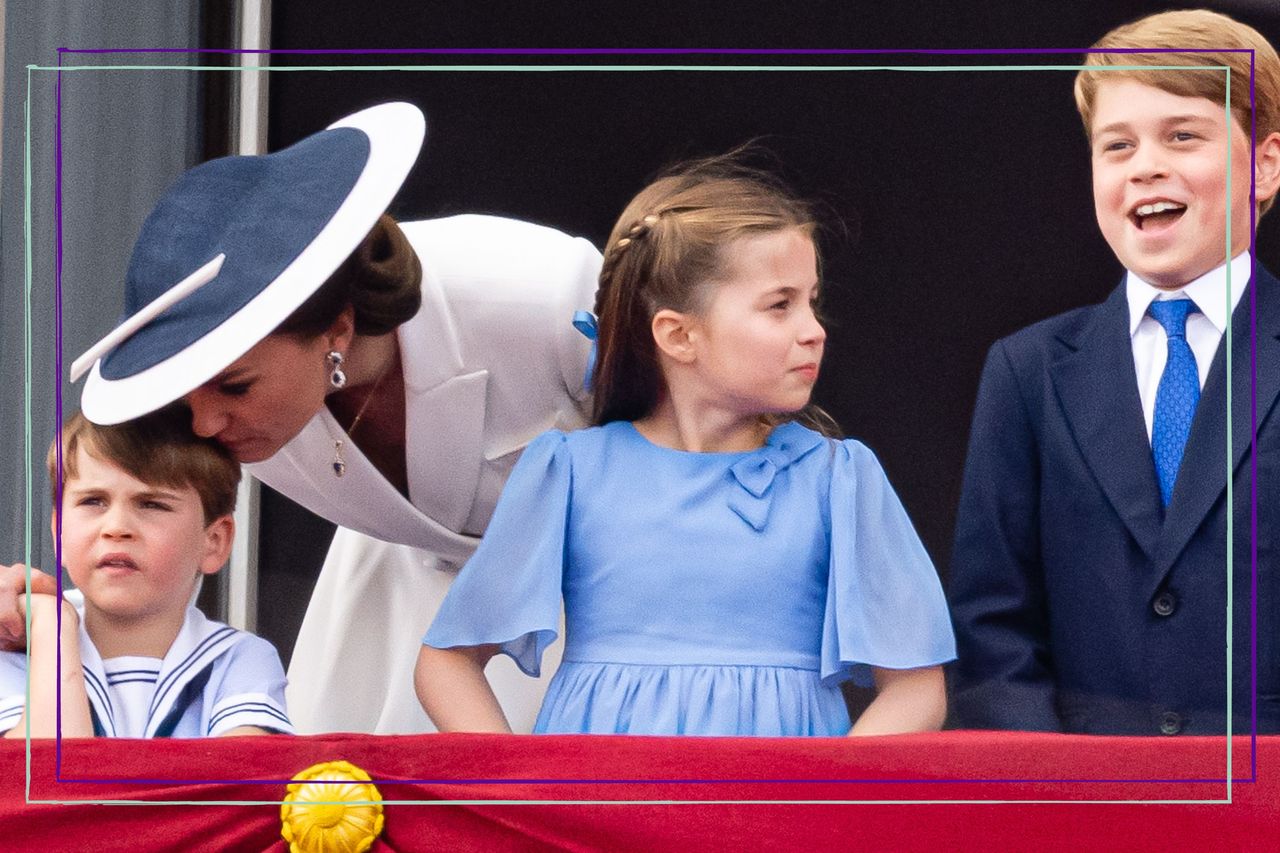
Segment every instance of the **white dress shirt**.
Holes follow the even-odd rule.
[[[1228,295],[1228,267],[1225,263],[1177,290],[1163,290],[1150,285],[1132,272],[1127,273],[1126,286],[1133,353],[1138,388],[1149,442],[1152,434],[1155,402],[1160,381],[1166,364],[1168,343],[1164,328],[1146,312],[1150,304],[1157,299],[1192,299],[1199,310],[1187,316],[1186,339],[1196,360],[1200,389],[1204,387],[1212,361],[1227,327],[1228,320],[1243,295],[1251,271],[1251,255],[1245,250],[1230,262],[1230,291]]]

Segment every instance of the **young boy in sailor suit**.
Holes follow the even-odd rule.
[[[53,737],[59,730],[55,720],[57,683],[61,681],[61,737],[193,737],[293,732],[284,705],[285,676],[275,649],[263,639],[208,619],[191,604],[200,576],[217,572],[228,558],[235,528],[231,517],[241,468],[217,444],[191,435],[188,412],[171,407],[118,426],[95,426],[76,413],[64,426],[61,448],[55,442],[48,454],[50,481],[56,484],[60,457],[65,473],[60,507],[55,490],[54,537],[61,520],[61,560],[84,600],[79,608],[52,595],[33,594],[23,601],[30,619],[30,705],[26,706],[27,656],[22,652],[0,652],[0,728],[10,737],[31,737]]]
[[[1280,587],[1277,532],[1280,527],[1280,283],[1248,252],[1255,219],[1268,209],[1280,185],[1280,57],[1260,33],[1221,14],[1198,10],[1161,13],[1115,29],[1098,42],[1076,79],[1075,94],[1089,142],[1096,216],[1101,233],[1128,273],[1107,301],[1046,320],[995,343],[988,356],[976,404],[957,523],[949,589],[958,645],[952,708],[960,727],[1148,735],[1223,734],[1225,730],[1280,732]]]

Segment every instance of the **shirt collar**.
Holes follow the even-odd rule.
[[[1190,298],[1221,335],[1225,332],[1229,316],[1238,304],[1243,294],[1251,273],[1251,255],[1246,249],[1230,261],[1231,294],[1231,306],[1229,311],[1226,305],[1227,273],[1228,265],[1225,263],[1176,290],[1170,291],[1154,287],[1131,271],[1127,272],[1125,280],[1126,295],[1129,308],[1129,330],[1132,338],[1151,303],[1158,298],[1169,299]]]

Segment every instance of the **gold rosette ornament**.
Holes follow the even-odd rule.
[[[363,770],[345,761],[333,761],[313,765],[295,776],[281,807],[282,836],[289,845],[290,853],[365,853],[383,829],[384,821],[381,795]]]

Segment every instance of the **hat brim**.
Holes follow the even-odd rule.
[[[358,246],[390,204],[415,163],[425,137],[425,117],[413,104],[394,102],[365,109],[330,125],[328,129],[353,128],[367,135],[370,154],[349,193],[334,214],[296,258],[248,302],[207,333],[158,363],[128,376],[109,379],[103,376],[101,358],[93,364],[81,400],[81,412],[92,422],[104,425],[120,423],[159,409],[209,381],[261,341],[303,304]]]

